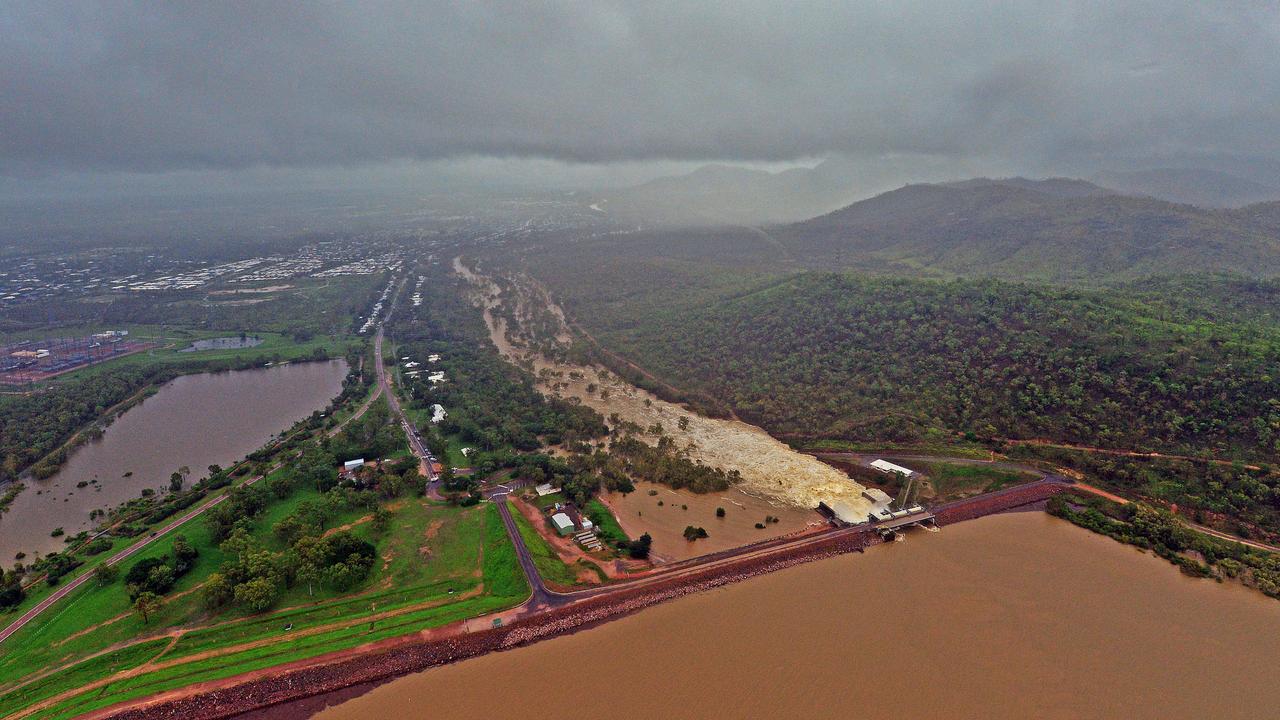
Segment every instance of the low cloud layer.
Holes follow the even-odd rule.
[[[483,156],[597,163],[628,161],[785,161],[839,153],[870,158],[894,154],[981,159],[1030,167],[1081,166],[1117,158],[1235,155],[1280,160],[1280,9],[1273,3],[1134,2],[870,3],[642,3],[598,2],[500,3],[95,3],[6,4],[0,13],[0,174],[228,169],[262,166],[308,167]]]

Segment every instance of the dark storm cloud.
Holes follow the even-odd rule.
[[[34,171],[151,171],[272,165],[309,166],[471,156],[530,157],[589,162],[632,160],[782,160],[842,153],[873,158],[890,154],[998,159],[1040,164],[1083,158],[1229,154],[1280,158],[1280,13],[1273,4],[1179,2],[1121,3],[954,3],[930,2],[767,3],[731,2],[364,3],[8,4],[0,10],[0,174]]]

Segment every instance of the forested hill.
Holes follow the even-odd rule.
[[[712,300],[703,291],[690,302],[569,302],[572,310],[602,343],[678,387],[731,406],[742,417],[777,434],[821,438],[907,441],[964,432],[996,437],[1050,440],[1106,447],[1274,459],[1280,429],[1280,329],[1265,312],[1255,323],[1241,307],[1220,307],[1248,287],[1247,308],[1276,308],[1280,292],[1275,284],[1228,279],[1166,280],[1120,291],[1079,291],[987,280],[938,281],[811,273],[768,282]],[[602,273],[599,280],[625,295],[626,275]],[[1177,299],[1197,293],[1194,303]]]
[[[1228,210],[1211,210],[1149,198],[1124,196],[1081,181],[973,180],[945,185],[910,185],[810,220],[769,230],[772,235],[809,266],[867,268],[940,275],[991,276],[1060,282],[1100,283],[1158,274],[1227,271],[1257,276],[1280,276],[1280,211],[1271,204]]]

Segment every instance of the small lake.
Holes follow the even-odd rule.
[[[242,349],[255,347],[265,342],[258,336],[249,336],[243,337],[235,336],[231,337],[211,338],[194,341],[192,345],[179,351],[185,353],[210,350]]]
[[[265,444],[272,436],[323,407],[339,394],[347,369],[345,361],[334,360],[222,373],[205,373],[178,377],[110,424],[101,438],[77,448],[59,472],[46,480],[26,480],[27,487],[0,518],[0,564],[10,565],[18,551],[47,553],[65,547],[64,539],[49,537],[54,528],[62,526],[68,536],[91,528],[89,513],[95,509],[108,509],[139,495],[144,488],[167,488],[169,475],[184,465],[191,469],[189,483],[206,474],[209,464],[228,466]]]

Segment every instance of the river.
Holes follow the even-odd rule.
[[[1168,563],[1041,513],[1014,513],[955,525],[935,534],[915,532],[906,541],[797,567],[668,603],[590,630],[397,679],[319,713],[320,720],[396,717],[605,716],[613,718],[871,717],[988,718],[1275,718],[1280,692],[1280,603],[1245,588],[1185,577]],[[299,716],[318,704],[279,707],[272,717]]]
[[[206,474],[209,464],[229,465],[265,444],[271,437],[314,411],[323,408],[340,393],[347,366],[343,360],[297,363],[243,371],[186,375],[174,379],[109,425],[101,438],[75,449],[60,471],[46,480],[26,480],[26,486],[0,520],[0,561],[8,565],[18,551],[46,553],[66,547],[62,539],[49,536],[60,525],[69,536],[91,528],[89,514],[92,509],[109,508],[137,496],[145,488],[166,488],[171,474],[183,465],[191,469],[190,483]]]

